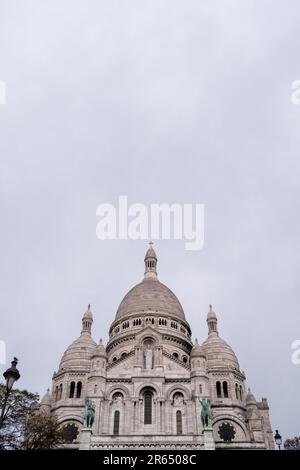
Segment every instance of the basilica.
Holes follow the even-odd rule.
[[[40,410],[45,413],[55,415],[65,432],[67,447],[97,450],[138,449],[155,449],[159,450],[186,449],[195,450],[208,449],[274,449],[267,398],[257,401],[250,389],[246,387],[246,377],[233,350],[219,335],[218,318],[210,304],[207,316],[207,337],[204,342],[192,341],[192,332],[180,302],[171,290],[159,281],[157,275],[157,256],[151,244],[144,258],[145,267],[144,278],[127,293],[121,302],[109,330],[109,341],[105,346],[100,339],[99,345],[92,338],[93,316],[89,305],[83,316],[81,334],[66,350],[52,379],[52,387],[41,400]],[[201,404],[203,400],[210,404],[212,418],[209,427],[204,428],[201,418]],[[86,401],[92,402],[95,411],[92,427],[88,430],[84,418]]]

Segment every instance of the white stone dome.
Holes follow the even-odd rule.
[[[116,321],[128,314],[135,313],[140,313],[149,311],[162,314],[163,313],[170,314],[180,319],[185,321],[185,315],[182,307],[178,299],[171,290],[157,279],[148,278],[143,280],[143,281],[135,286],[125,295],[118,308],[116,316]]]
[[[89,370],[91,358],[95,353],[97,346],[96,342],[92,338],[90,334],[86,333],[82,333],[80,337],[73,342],[67,349],[64,353],[60,363],[59,370],[66,369],[84,369]]]
[[[222,339],[216,334],[211,334],[202,344],[202,349],[206,357],[207,361],[207,365],[209,368],[228,367],[239,370],[239,364],[236,356],[234,352],[230,346]]]

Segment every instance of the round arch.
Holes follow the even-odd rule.
[[[153,390],[156,396],[157,397],[161,396],[161,392],[157,385],[150,382],[147,382],[140,384],[136,391],[136,396],[139,398],[144,389],[145,390]]]
[[[167,391],[166,398],[169,400],[171,400],[176,392],[180,392],[183,393],[185,401],[186,400],[190,400],[191,398],[191,392],[184,386],[180,384],[175,384]]]
[[[243,421],[236,416],[228,414],[221,414],[223,415],[218,415],[212,419],[212,427],[215,428],[220,421],[228,421],[234,423],[241,428],[244,433],[245,437],[245,440],[250,440],[249,432],[248,431]]]
[[[106,392],[105,397],[108,400],[112,400],[112,397],[114,393],[119,392],[123,393],[125,395],[124,398],[129,399],[130,397],[130,393],[127,387],[121,384],[117,384],[119,385],[114,385],[110,386]]]
[[[138,339],[138,343],[139,347],[143,347],[145,341],[148,340],[148,339],[153,341],[154,347],[156,347],[160,346],[161,342],[161,337],[154,331],[148,332],[150,331],[144,331]]]
[[[58,423],[60,426],[64,424],[67,424],[71,422],[75,422],[79,424],[79,425],[83,425],[84,424],[84,420],[78,417],[74,417],[74,415],[64,415],[60,420],[58,417]]]

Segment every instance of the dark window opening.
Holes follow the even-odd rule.
[[[73,380],[70,385],[70,389],[69,398],[73,398],[74,397],[75,389],[75,383]]]
[[[223,394],[224,398],[228,398],[228,384],[225,380],[223,383]]]
[[[79,382],[77,383],[76,398],[80,398],[81,397],[82,383],[83,382]]]
[[[182,435],[182,415],[181,411],[178,410],[176,413],[176,419],[177,433],[178,435]]]
[[[144,424],[152,424],[152,393],[150,392],[145,392],[144,397]]]
[[[120,412],[117,410],[116,412],[115,410],[114,417],[114,422],[113,433],[114,435],[118,435],[119,433],[120,415]]]

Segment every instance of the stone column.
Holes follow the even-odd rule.
[[[124,418],[124,433],[126,434],[130,434],[132,428],[132,424],[130,418],[129,420],[130,414],[130,412],[132,417],[132,403],[130,399],[125,399],[122,407]]]
[[[198,397],[196,397],[194,401],[195,409],[195,433],[198,435],[200,435],[202,431],[201,414],[200,403]]]
[[[102,403],[103,399],[101,398],[97,400],[99,407],[97,411],[96,417],[95,421],[94,426],[96,430],[97,434],[100,434],[101,419],[102,409]]]
[[[109,426],[110,409],[111,407],[112,401],[105,401],[104,413],[103,426],[103,433],[110,433]]]
[[[164,434],[165,432],[165,401],[166,400],[162,399],[161,404],[161,430]]]
[[[138,370],[142,370],[141,369],[143,365],[143,360],[141,348],[139,346],[135,346],[135,359],[134,368]]]
[[[166,434],[170,434],[171,433],[172,419],[172,409],[171,402],[170,400],[166,400],[165,403],[165,421],[164,419],[165,425],[165,430]]]
[[[138,417],[137,416],[138,404],[138,400],[137,398],[133,398],[132,401],[132,415],[131,426],[131,430],[134,434],[136,432],[137,426],[137,421]]]
[[[100,435],[104,433],[105,425],[105,411],[106,401],[103,399],[101,399],[100,402],[99,419],[98,431]]]

